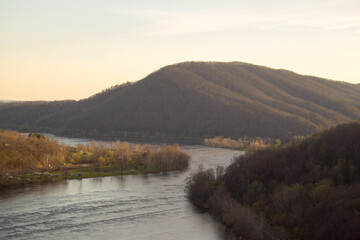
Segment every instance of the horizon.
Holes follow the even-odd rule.
[[[103,1],[63,1],[59,2],[14,0],[10,2],[0,0],[0,43],[0,62],[2,66],[0,70],[0,99],[20,101],[31,101],[77,100],[87,98],[109,87],[127,82],[139,81],[151,73],[165,66],[188,61],[243,62],[278,69],[285,69],[300,74],[356,84],[360,84],[360,70],[357,65],[360,54],[360,30],[359,1],[350,0],[345,2],[339,0],[310,2],[312,1],[292,2],[279,0],[271,1],[258,0],[237,2],[231,0],[221,4],[216,1],[187,1],[175,3],[159,0],[149,3],[145,1],[118,2],[113,0]]]

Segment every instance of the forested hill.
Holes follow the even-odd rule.
[[[200,138],[220,135],[234,138],[243,136],[287,139],[295,135],[306,135],[335,125],[360,119],[360,89],[358,85],[328,80],[310,76],[303,76],[290,71],[273,69],[239,62],[225,63],[186,62],[165,67],[151,74],[142,80],[113,87],[84,100],[74,101],[0,103],[0,128],[9,128],[19,130],[45,131],[60,134],[76,134],[80,136],[152,137]]]
[[[209,208],[212,213],[246,239],[343,239],[360,239],[360,123],[351,123],[337,126],[337,127],[312,136],[297,144],[293,143],[283,148],[274,147],[237,157],[227,169],[218,168],[216,172],[212,169],[199,171],[188,181],[187,190],[189,198],[196,204],[202,207]],[[281,232],[270,230],[269,226],[265,224],[263,220],[278,230],[286,229],[291,237],[281,237]]]

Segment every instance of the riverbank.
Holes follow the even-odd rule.
[[[265,138],[256,137],[258,138],[248,138],[246,137],[242,139],[241,138],[235,139],[228,138],[224,138],[220,136],[216,136],[218,137],[204,139],[203,144],[206,146],[218,148],[224,148],[237,150],[250,151],[262,150],[266,148],[273,147],[277,147],[281,145],[281,141],[279,139]]]
[[[162,171],[155,169],[150,169],[140,168],[122,170],[111,167],[105,168],[101,171],[95,167],[90,167],[88,168],[76,168],[68,170],[57,171],[49,172],[38,172],[12,176],[12,175],[5,177],[0,177],[0,190],[12,188],[16,188],[33,185],[34,184],[40,184],[58,182],[63,180],[78,179],[94,178],[114,176],[129,175],[151,174],[156,173],[165,173],[177,171],[182,171],[186,169],[170,169],[166,171]]]
[[[92,142],[86,146],[79,144],[74,147],[62,144],[56,140],[51,140],[40,134],[30,134],[26,135],[7,130],[0,130],[0,188],[7,188],[13,186],[20,186],[35,183],[51,182],[60,179],[84,178],[123,175],[173,171],[187,169],[191,157],[186,153],[177,145],[147,145],[133,144],[118,141],[107,144],[100,142]]]
[[[120,133],[122,132],[115,133],[91,131],[91,132],[78,131],[78,129],[69,129],[65,130],[48,128],[41,128],[39,127],[35,128],[14,126],[12,125],[1,125],[0,129],[7,129],[20,132],[26,133],[35,132],[40,133],[44,133],[44,135],[51,135],[59,137],[70,138],[92,139],[98,141],[115,141],[117,140],[129,142],[137,144],[152,144],[156,145],[161,144],[168,144],[191,145],[198,145],[202,144],[206,136],[201,137],[179,136],[171,136],[151,135],[139,133]]]
[[[186,189],[190,200],[196,205],[205,209],[238,234],[246,239],[360,239],[360,224],[359,220],[360,198],[360,127],[359,123],[351,123],[338,126],[307,138],[297,144],[293,143],[284,148],[267,149],[235,158],[232,164],[225,169],[219,168],[201,169],[188,180]]]
[[[28,185],[22,187],[0,191],[0,220],[1,224],[0,239],[48,239],[50,235],[52,239],[86,239],[90,237],[94,239],[111,239],[119,235],[123,240],[137,239],[171,239],[175,237],[179,239],[223,239],[234,240],[226,228],[209,215],[194,208],[186,198],[184,191],[184,183],[187,177],[202,164],[205,168],[219,165],[226,166],[231,162],[231,158],[242,153],[238,151],[210,148],[202,146],[193,146],[189,145],[181,148],[191,156],[191,165],[182,171],[173,171],[157,174],[140,174],[94,178],[86,178],[70,180],[62,180],[58,182]],[[20,228],[17,223],[22,223]]]

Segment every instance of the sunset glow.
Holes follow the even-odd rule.
[[[88,1],[0,0],[0,99],[23,100],[45,100],[82,99],[111,86],[128,81],[137,81],[163,66],[184,61],[240,61],[277,68],[282,68],[304,74],[353,83],[360,83],[360,69],[359,65],[360,53],[360,1],[354,1],[270,1],[190,1],[172,2],[159,0],[155,1]]]

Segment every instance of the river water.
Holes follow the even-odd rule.
[[[0,193],[0,239],[126,239],[231,239],[236,238],[209,215],[194,207],[186,198],[184,191],[186,180],[201,164],[205,167],[227,166],[233,157],[244,153],[240,151],[212,148],[201,146],[181,146],[192,157],[189,169],[185,171],[162,174],[132,175],[76,180],[67,180],[56,183],[37,185],[19,189],[10,190]],[[87,139],[69,139],[63,138],[60,140],[67,144],[88,143]]]

